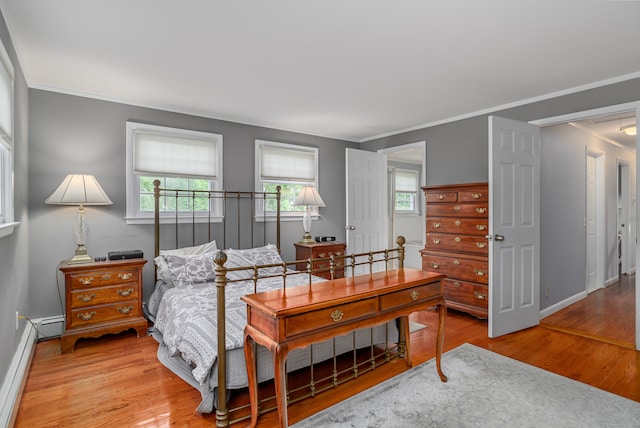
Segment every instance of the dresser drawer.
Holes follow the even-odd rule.
[[[134,283],[111,287],[75,290],[71,292],[71,300],[72,308],[80,308],[90,306],[100,305],[105,303],[109,303],[134,299],[139,299],[139,288],[137,284]]]
[[[307,332],[317,330],[323,327],[373,314],[378,311],[378,302],[377,298],[369,298],[363,300],[332,307],[327,309],[321,309],[286,318],[286,336],[290,337]]]
[[[485,285],[481,285],[453,279],[447,279],[442,281],[444,282],[444,295],[446,300],[449,300],[466,305],[477,307],[488,311],[488,287]]]
[[[472,253],[483,255],[488,255],[488,242],[486,238],[478,236],[468,235],[453,234],[431,233],[427,233],[426,238],[426,243],[425,247],[427,250],[438,251],[450,251]]]
[[[459,202],[488,202],[488,189],[479,188],[475,189],[460,191],[458,197]]]
[[[118,284],[126,282],[133,282],[138,280],[136,269],[122,269],[124,270],[100,271],[85,273],[70,274],[71,286],[72,289],[88,288],[109,285]]]
[[[113,320],[140,316],[140,306],[139,301],[134,300],[130,300],[119,303],[75,309],[71,310],[71,317],[67,321],[67,328],[71,328]]]
[[[488,262],[460,257],[446,257],[429,254],[422,254],[422,270],[440,273],[456,279],[484,284],[488,284]]]
[[[472,235],[485,236],[488,232],[488,220],[485,218],[473,218],[469,219],[445,217],[433,217],[426,220],[426,232],[448,233]]]
[[[425,195],[425,199],[427,203],[439,203],[458,202],[458,192],[444,191],[441,192],[437,191],[432,192],[427,192]]]
[[[475,204],[469,203],[464,204],[458,203],[452,204],[427,204],[426,210],[427,218],[444,216],[447,217],[472,217],[483,218],[488,216],[488,204],[484,203]]]
[[[442,294],[442,283],[439,281],[436,282],[392,293],[386,294],[380,297],[380,310],[387,310],[408,305],[414,303],[423,301]]]

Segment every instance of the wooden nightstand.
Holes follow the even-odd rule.
[[[147,261],[141,258],[125,260],[113,260],[82,264],[71,264],[62,261],[58,268],[65,276],[66,316],[66,326],[61,338],[61,353],[73,352],[76,341],[81,338],[95,338],[110,333],[118,333],[132,328],[136,330],[138,337],[146,335],[147,321],[142,315],[142,268]]]
[[[327,258],[327,261],[321,261],[313,262],[312,271],[321,270],[320,272],[313,272],[314,275],[327,279],[331,279],[330,264],[329,256],[343,256],[345,253],[346,244],[337,242],[315,243],[308,243],[294,242],[296,249],[296,260],[302,260],[312,258]],[[334,274],[334,279],[340,278],[344,277],[344,261],[341,259],[336,261],[336,266]],[[306,264],[296,264],[296,270],[307,270]]]

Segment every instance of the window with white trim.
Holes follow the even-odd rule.
[[[263,192],[275,192],[277,186],[281,186],[281,216],[303,216],[306,206],[294,206],[293,202],[303,187],[310,186],[318,187],[318,149],[313,147],[259,140],[255,141],[256,191]],[[265,208],[266,214],[275,213],[276,207],[275,201],[269,201]],[[310,207],[310,214],[318,216],[318,207]],[[262,208],[260,205],[257,209],[259,215],[262,215]]]
[[[154,193],[153,180],[160,180],[162,188],[190,190],[222,190],[222,157],[223,136],[218,134],[130,122],[126,123],[127,140],[127,223],[146,222],[153,218],[154,206]],[[169,215],[175,215],[176,209],[179,215],[190,216],[194,213],[213,211],[217,216],[221,216],[220,207],[210,206],[207,198],[185,199],[176,206],[172,198],[160,199],[160,213],[165,212]]]
[[[2,43],[0,41],[0,237],[5,236],[13,230],[12,224],[14,215],[13,196],[14,189],[13,186],[13,143],[14,101],[14,68]]]
[[[395,169],[394,204],[395,213],[418,213],[417,200],[419,179],[419,175],[417,170],[400,169]]]

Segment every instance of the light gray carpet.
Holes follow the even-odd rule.
[[[640,427],[640,403],[607,392],[469,344],[465,344],[444,354],[441,367],[450,380],[443,384],[436,373],[435,360],[429,361],[293,425],[296,428],[357,427],[612,427]]]

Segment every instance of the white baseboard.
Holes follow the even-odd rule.
[[[37,341],[37,333],[34,327],[29,323],[27,323],[20,341],[9,368],[0,392],[0,426],[5,427],[12,427],[15,421],[19,401],[21,396],[33,355],[35,351],[35,345]]]
[[[43,340],[60,337],[64,331],[65,320],[63,315],[54,316],[45,318],[41,318],[30,320],[36,325],[38,332],[38,339]]]
[[[618,275],[617,275],[613,277],[608,279],[609,280],[605,280],[604,288],[605,288],[613,284],[618,282],[620,278],[619,277]]]
[[[587,297],[586,291],[582,291],[582,292],[570,297],[547,308],[546,308],[540,312],[540,319],[544,318],[556,312],[569,306],[574,303],[583,299]]]

